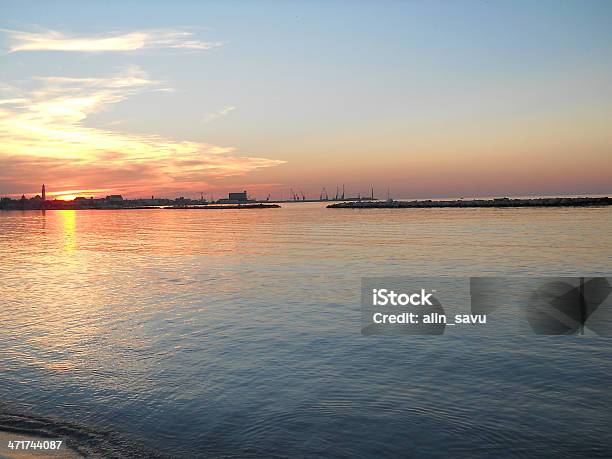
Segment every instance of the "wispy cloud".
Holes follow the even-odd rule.
[[[164,86],[160,82],[150,79],[146,73],[137,68],[131,68],[122,74],[106,78],[71,78],[61,77],[36,79],[39,85],[35,90],[15,92],[15,88],[11,88],[11,95],[3,98],[4,90],[0,89],[0,112],[0,193],[18,192],[32,188],[28,184],[42,182],[55,184],[55,189],[70,183],[70,189],[112,189],[127,194],[155,190],[199,190],[205,183],[233,176],[240,176],[259,169],[278,165],[284,162],[265,158],[236,156],[234,148],[197,142],[171,139],[155,135],[132,134],[116,130],[109,126],[102,128],[87,126],[86,121],[90,115],[108,109],[131,95],[145,91],[154,91]]]
[[[8,35],[10,53],[29,51],[54,51],[77,52],[128,52],[151,48],[166,48],[200,50],[206,50],[221,46],[222,42],[207,42],[197,39],[192,32],[186,31],[166,29],[156,29],[136,31],[121,33],[117,32],[101,35],[68,35],[58,31],[45,29],[38,32],[30,32],[6,29],[0,29],[4,33]]]
[[[204,119],[204,123],[209,123],[221,117],[228,115],[228,114],[236,109],[236,107],[232,106],[227,106],[217,112],[207,115]]]
[[[27,99],[17,98],[11,98],[7,99],[0,99],[0,105],[9,105],[22,103],[27,101]]]

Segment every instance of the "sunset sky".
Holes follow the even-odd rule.
[[[21,2],[0,1],[0,196],[37,194],[44,182],[50,195],[104,196],[115,192],[128,196],[216,196],[245,189],[257,197],[289,195],[289,187],[317,197],[324,186],[333,195],[337,185],[346,184],[348,194],[368,193],[372,185],[382,197],[389,186],[394,197],[455,197],[542,194],[607,194],[612,192],[612,1],[543,1],[267,2]]]

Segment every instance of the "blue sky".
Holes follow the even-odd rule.
[[[502,194],[607,193],[612,176],[610,127],[612,116],[612,3],[607,1],[419,2],[113,2],[85,4],[81,2],[20,2],[0,2],[1,82],[9,87],[1,97],[17,91],[27,105],[6,108],[20,114],[51,94],[49,78],[71,78],[70,87],[61,83],[68,94],[78,82],[83,95],[92,90],[86,79],[109,79],[130,73],[150,82],[121,94],[95,83],[105,98],[80,117],[62,121],[61,130],[88,128],[82,158],[77,151],[37,154],[10,141],[0,144],[0,158],[22,165],[0,179],[0,195],[34,191],[42,179],[66,190],[118,190],[127,194],[148,193],[152,187],[173,195],[204,189],[219,193],[248,186],[255,192],[279,194],[292,186],[317,194],[323,185],[333,190],[338,183],[347,183],[355,192],[392,186],[398,196],[410,197]],[[210,49],[152,45],[134,51],[62,51],[46,49],[13,50],[17,32],[47,35],[52,30],[67,40],[91,37],[114,37],[142,31],[158,37],[169,31],[187,33],[183,40],[214,44]],[[90,141],[121,132],[127,145],[136,137],[145,143],[137,153],[102,152]],[[57,176],[23,174],[34,163],[53,164],[53,160],[74,163]],[[161,154],[147,136],[163,138],[165,142],[193,142],[198,145]],[[227,168],[198,144],[226,148]],[[104,171],[96,178],[95,167]]]

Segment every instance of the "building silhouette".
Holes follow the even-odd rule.
[[[242,191],[244,192],[230,192],[228,195],[228,200],[233,201],[244,201],[246,202],[248,200],[247,195],[247,191]]]

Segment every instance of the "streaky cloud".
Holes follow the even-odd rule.
[[[207,50],[222,46],[223,42],[208,42],[197,39],[193,32],[169,29],[153,29],[125,32],[117,32],[100,35],[70,35],[54,30],[47,29],[37,32],[31,32],[7,29],[0,29],[9,37],[9,53],[33,51],[93,52],[130,52],[147,49],[164,48],[198,50]]]
[[[49,77],[33,79],[40,84],[33,90],[12,90],[12,96],[4,99],[7,103],[0,105],[0,181],[3,185],[0,192],[19,193],[21,189],[30,189],[29,182],[36,183],[44,179],[44,183],[70,183],[72,188],[117,190],[128,194],[144,190],[200,190],[203,183],[247,174],[256,170],[280,165],[286,161],[235,155],[235,148],[192,141],[174,139],[152,134],[135,134],[122,131],[109,125],[104,128],[87,125],[89,115],[105,110],[135,94],[154,91],[164,86],[161,82],[150,79],[146,73],[137,67],[132,67],[123,73],[106,78]]]
[[[214,113],[212,113],[208,115],[204,118],[204,123],[209,123],[221,117],[223,117],[227,115],[231,112],[235,110],[237,108],[234,106],[227,106],[222,109]]]

